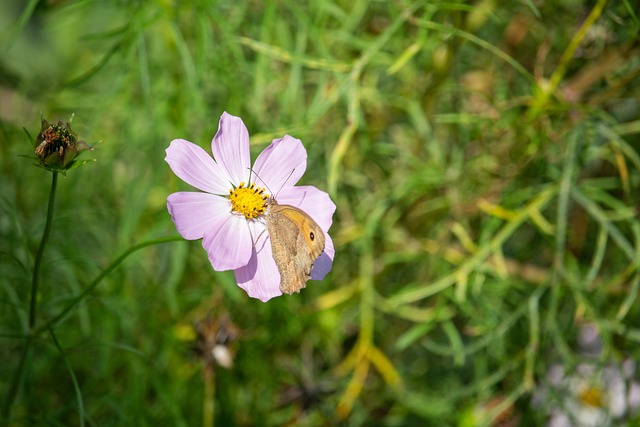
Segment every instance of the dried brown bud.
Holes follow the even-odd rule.
[[[197,323],[194,328],[197,335],[197,340],[195,349],[197,354],[204,359],[205,364],[212,367],[216,365],[229,369],[233,367],[234,352],[231,346],[232,342],[238,338],[239,332],[238,327],[230,320],[228,316],[224,315],[217,319],[209,316]]]
[[[80,152],[93,149],[93,147],[83,141],[78,141],[77,136],[72,130],[69,123],[64,124],[60,121],[56,124],[51,124],[47,121],[43,119],[41,130],[38,135],[36,141],[35,153],[39,160],[42,166],[48,169],[57,170],[68,170],[72,165],[76,157]]]

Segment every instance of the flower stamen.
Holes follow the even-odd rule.
[[[579,397],[580,401],[586,405],[598,408],[602,408],[604,405],[604,397],[601,391],[598,387],[587,387],[579,392]]]
[[[268,199],[269,195],[265,193],[265,188],[257,187],[254,182],[247,187],[245,187],[246,183],[241,182],[239,186],[235,188],[231,188],[229,197],[232,205],[232,210],[243,215],[248,219],[253,219],[258,217],[265,212],[265,203]]]

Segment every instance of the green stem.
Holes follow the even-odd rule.
[[[578,48],[590,29],[600,17],[607,3],[607,0],[598,0],[598,1],[582,24],[577,32],[567,46],[561,57],[560,62],[550,77],[547,85],[540,90],[533,100],[532,105],[528,113],[529,117],[535,119],[539,117],[547,105],[550,98],[554,96],[567,71],[569,63],[573,59],[575,52]]]
[[[35,260],[32,280],[31,297],[29,317],[29,329],[30,331],[34,329],[36,324],[37,308],[37,298],[40,272],[44,251],[50,232],[53,219],[53,213],[58,177],[58,172],[53,172],[51,188],[49,198],[46,222],[45,227]]]
[[[26,360],[29,350],[34,338],[47,329],[51,329],[56,325],[87,295],[107,276],[121,264],[128,256],[137,251],[148,246],[175,241],[181,241],[184,239],[179,236],[172,236],[153,240],[141,243],[130,248],[118,257],[104,270],[75,298],[57,315],[35,330],[31,330],[24,347],[18,367],[15,372],[3,407],[1,420],[9,421],[12,407],[18,392],[24,369]]]
[[[205,362],[204,370],[203,374],[204,384],[203,409],[203,427],[214,427],[215,423],[215,370],[214,364]]]
[[[53,172],[48,204],[45,228],[43,234],[35,259],[32,282],[30,308],[29,315],[29,335],[25,343],[18,366],[12,379],[2,411],[2,419],[9,421],[12,407],[19,390],[25,367],[30,347],[33,340],[33,329],[35,328],[37,316],[37,299],[41,265],[45,247],[49,237],[53,220],[53,212],[58,179],[58,172]]]
[[[180,236],[169,237],[156,239],[141,243],[131,247],[117,258],[106,268],[77,296],[57,315],[52,318],[44,325],[38,328],[34,334],[38,334],[45,330],[52,328],[57,324],[81,301],[92,291],[96,288],[99,283],[114,270],[131,254],[143,248],[154,245],[175,241],[183,241],[184,239]]]
[[[11,415],[11,410],[19,389],[24,369],[32,340],[32,336],[28,336],[22,352],[19,364],[14,374],[9,388],[7,393],[7,397],[2,408],[2,415],[0,419],[9,424]],[[0,424],[4,425],[1,421]]]

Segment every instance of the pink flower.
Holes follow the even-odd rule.
[[[287,135],[273,141],[258,157],[251,169],[248,131],[241,119],[224,112],[220,119],[218,131],[212,140],[212,150],[215,160],[204,150],[191,142],[181,139],[173,140],[167,150],[165,159],[175,174],[184,181],[202,192],[179,192],[171,194],[167,200],[168,210],[180,235],[187,240],[203,239],[202,244],[215,271],[234,270],[237,283],[251,297],[265,301],[282,294],[279,289],[280,275],[272,255],[271,245],[264,218],[264,201],[267,196],[265,188],[278,192],[277,197],[278,203],[299,207],[315,220],[325,234],[325,250],[315,262],[311,274],[311,280],[322,280],[331,269],[334,255],[333,243],[328,233],[336,207],[328,194],[312,186],[294,186],[305,172],[307,154],[300,140]]]

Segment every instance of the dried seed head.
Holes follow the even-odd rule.
[[[78,141],[77,136],[72,130],[69,123],[64,124],[60,121],[56,124],[51,124],[47,121],[43,119],[41,130],[38,135],[36,141],[35,153],[39,160],[42,166],[57,170],[65,170],[69,168],[76,157],[79,153],[85,150],[90,150],[94,148],[83,141]]]

